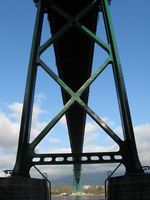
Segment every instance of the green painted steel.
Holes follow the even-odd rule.
[[[82,173],[82,169],[78,170],[73,170],[73,193],[80,194],[84,193],[83,192],[83,180]]]
[[[120,112],[122,123],[124,138],[124,144],[119,147],[122,148],[123,153],[126,164],[127,173],[139,173],[143,171],[138,157],[135,141],[133,129],[130,113],[127,97],[121,66],[120,60],[119,56],[114,32],[110,14],[108,6],[106,0],[101,0],[102,4],[103,14],[106,30],[107,34],[108,42],[111,46],[111,55],[113,59],[112,65],[113,69],[115,82],[118,101]]]
[[[13,176],[29,176],[29,170],[34,165],[46,165],[75,164],[110,163],[122,163],[125,165],[127,174],[143,172],[138,156],[135,141],[131,118],[129,108],[121,66],[111,19],[108,2],[107,0],[94,0],[75,16],[71,16],[60,8],[53,2],[51,1],[53,8],[63,15],[68,21],[60,30],[41,46],[40,43],[42,28],[45,5],[44,1],[39,0],[32,45],[26,87],[21,124],[19,142],[16,163],[13,172]],[[73,92],[66,83],[59,77],[42,61],[40,57],[43,52],[68,30],[73,25],[81,31],[108,53],[108,57],[104,62],[82,86],[77,92]],[[84,110],[120,147],[119,152],[97,152],[93,153],[59,154],[36,154],[34,151],[35,148],[60,119],[76,101]],[[68,93],[71,97],[67,104],[66,104],[33,141],[29,145],[30,130],[31,118],[32,114],[34,93],[36,80],[37,66],[41,66],[54,80],[55,82],[59,84],[62,89]],[[82,95],[101,74],[104,69],[109,65],[107,64],[112,64],[115,83],[123,130],[124,140],[120,139],[115,133],[89,106],[85,104],[81,98]],[[99,1],[103,16],[108,40],[108,44],[103,41],[90,31],[89,29],[79,22],[79,19],[83,17],[90,10],[99,3]],[[62,161],[57,161],[60,157]]]
[[[19,139],[17,157],[15,166],[13,172],[13,176],[29,176],[29,170],[32,165],[30,159],[29,143],[30,131],[31,122],[33,106],[33,102],[35,89],[36,76],[37,70],[37,62],[38,48],[40,45],[41,36],[43,20],[44,12],[44,3],[43,1],[39,1],[39,6],[37,12],[36,20],[34,29],[34,33],[32,41],[32,45],[28,70],[28,74],[27,77],[25,94],[24,99],[23,109],[21,123]]]

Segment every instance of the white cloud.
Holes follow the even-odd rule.
[[[118,151],[119,148],[117,144],[112,145],[108,147],[104,146],[101,146],[90,144],[86,146],[85,145],[84,152],[110,152],[108,151],[113,152]]]
[[[6,169],[12,169],[14,165],[16,156],[18,139],[19,138],[20,120],[21,116],[22,104],[16,102],[8,106],[10,113],[8,114],[3,113],[0,108],[0,171]],[[98,152],[117,151],[119,147],[115,144],[109,146],[109,147],[104,144],[99,146],[96,142],[101,137],[101,133],[102,129],[94,122],[88,122],[86,125],[85,143],[84,152]],[[149,142],[150,140],[150,125],[148,122],[147,124],[139,125],[134,128],[136,141],[140,159],[142,165],[150,165],[150,154],[149,156],[150,148]],[[34,108],[32,124],[32,137],[34,137],[44,128],[47,123],[43,121],[41,122],[38,116],[46,112],[41,109],[40,99],[37,104],[34,105]],[[72,166],[46,166],[46,172],[55,178],[67,175],[72,173]],[[62,141],[58,138],[49,138],[48,142],[57,143],[57,148],[51,148],[45,149],[39,145],[36,148],[36,152],[45,153],[70,153],[72,149],[68,148],[59,148],[58,145]],[[122,134],[121,127],[113,127],[117,134]],[[65,117],[62,117],[60,121],[62,125],[66,125]],[[106,170],[102,166],[101,168],[96,166],[94,170]],[[43,171],[45,166],[42,166]],[[106,122],[110,121],[108,119],[104,119],[108,121]],[[105,141],[107,138],[105,136]],[[90,164],[89,167],[90,170]]]
[[[45,110],[41,109],[41,104],[43,99],[44,100],[46,97],[42,94],[38,94],[40,95],[36,95],[35,102],[33,108],[32,118],[31,127],[30,142],[32,142],[35,137],[38,136],[39,133],[44,129],[47,124],[47,122],[41,122],[41,120],[39,119],[41,115],[47,113]]]
[[[134,128],[135,136],[137,146],[138,154],[139,152],[139,157],[142,163],[142,165],[150,165],[150,153],[149,155],[150,149],[150,144],[149,146],[150,138],[150,124],[146,123],[148,124],[139,125]]]
[[[97,131],[101,129],[95,122],[91,123],[92,122],[87,122],[85,128],[85,134],[90,133]]]
[[[142,138],[142,133],[146,135],[147,135],[148,139],[150,139],[150,124],[147,123],[143,125],[139,125],[135,127],[134,128],[134,129],[136,136],[141,136]]]
[[[121,139],[123,134],[122,127],[120,126],[117,127],[116,126],[114,130],[113,130],[117,135],[121,136]]]
[[[54,153],[71,153],[71,149],[69,148],[60,148],[54,149],[54,148],[49,150]]]
[[[57,148],[59,147],[55,148],[51,147],[53,148],[44,148],[39,145],[37,145],[35,149],[35,152],[38,153],[71,153],[71,149],[69,148]]]
[[[64,114],[60,120],[61,121],[59,122],[67,128],[67,124],[65,115]]]
[[[44,100],[46,100],[46,98],[45,94],[41,93],[40,94],[36,94],[35,97],[36,101],[38,104],[42,102]]]
[[[7,106],[9,110],[9,114],[6,115],[5,112],[4,114],[0,108],[0,171],[4,169],[12,169],[12,168],[14,165],[15,160],[17,151],[17,147],[18,143],[20,126],[21,117],[22,109],[22,104],[17,102]],[[45,127],[46,123],[47,122],[40,122],[38,118],[39,115],[44,112],[41,108],[40,110],[40,104],[38,103],[36,104],[35,104],[33,108],[32,127],[32,133],[31,135],[32,139],[35,138],[36,134],[37,136],[41,130]]]
[[[93,143],[94,141],[98,139],[99,135],[99,133],[95,132],[97,133],[88,133],[85,135],[85,139],[84,140],[85,144],[89,143]]]
[[[10,115],[11,118],[15,120],[16,120],[16,122],[20,123],[21,120],[22,106],[24,104],[16,102],[12,104],[8,106],[8,107],[12,113]]]
[[[50,138],[49,141],[51,143],[60,143],[60,139],[54,138]]]
[[[98,141],[103,140],[104,140],[104,144],[106,144],[106,142],[111,142],[111,144],[113,140],[107,135],[108,134],[104,132],[106,131],[102,131],[104,130],[95,122],[94,121],[86,123],[85,132],[84,141],[84,145],[86,146],[90,144],[94,145],[95,143],[95,147],[97,142],[98,144]],[[109,119],[105,117],[106,118],[101,119],[106,122],[108,123],[106,124],[109,124]],[[111,122],[110,122],[111,124],[115,124]]]
[[[55,180],[59,178],[66,177],[64,176],[72,175],[73,173],[73,166],[71,165],[53,165],[49,166],[36,166],[42,173],[45,172],[48,174],[49,181],[50,180],[51,180],[53,184],[53,180]],[[34,167],[32,167],[30,171],[31,177],[36,178],[38,177],[41,178],[41,175],[36,171]]]
[[[6,152],[10,152],[9,151],[14,153],[18,139],[19,131],[19,123],[13,122],[3,113],[0,113],[0,148],[1,150],[0,155],[2,151]]]
[[[87,165],[82,165],[83,171],[83,173],[89,174],[90,172],[90,174],[93,173],[99,173],[101,175],[101,172],[104,173],[106,179],[107,175],[107,172],[110,171],[112,172],[118,165],[118,163],[112,163],[111,165],[107,164],[94,164],[90,165],[92,164],[89,165],[85,164]],[[117,170],[115,174],[119,174],[118,173],[124,174],[125,170],[125,169],[124,165],[121,165]],[[101,176],[99,177],[101,180]]]
[[[102,134],[104,133],[106,134],[105,138],[106,136],[106,140],[112,141],[112,139],[107,135],[108,134],[104,132],[106,131],[102,131],[104,130],[94,121],[90,122],[87,122],[85,128],[85,140],[84,138],[85,144],[88,143],[92,142],[92,143],[98,139],[100,139]],[[109,126],[113,126],[115,125],[114,122],[111,121],[106,117],[101,119]],[[118,128],[114,130],[118,132],[119,130],[120,132],[120,128]],[[104,138],[104,135],[103,136]]]
[[[113,127],[115,124],[113,121],[109,121],[111,120],[107,117],[102,118],[102,120],[109,126]]]
[[[2,169],[2,171],[6,169],[11,170],[13,169],[15,162],[15,158],[16,160],[15,154],[13,154],[9,152],[9,154],[6,154],[0,155],[0,170],[1,168],[0,172]]]

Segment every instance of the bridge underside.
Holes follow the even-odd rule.
[[[74,166],[74,171],[81,172],[81,163],[123,163],[125,166],[128,174],[142,172],[141,164],[138,159],[134,137],[133,129],[129,110],[123,77],[117,47],[110,17],[109,9],[107,0],[81,0],[53,0],[55,1],[47,0],[46,1],[38,0],[38,7],[34,35],[34,39],[32,45],[28,74],[24,103],[20,132],[20,134],[16,164],[13,172],[13,176],[29,176],[29,169],[34,165],[73,164]],[[40,65],[61,87],[62,95],[64,106],[62,109],[31,143],[29,144],[30,128],[36,78],[37,66]],[[94,80],[98,77],[108,64],[112,64],[115,82],[121,117],[124,137],[124,142],[110,129],[106,123],[101,120],[99,116],[88,107],[88,99],[90,92],[90,86]],[[36,154],[34,150],[39,143],[60,119],[64,114],[66,116],[72,154]],[[86,113],[118,144],[120,148],[118,152],[108,152],[82,153],[86,118]],[[98,70],[91,75],[94,47],[95,42],[108,53],[108,57]],[[58,76],[41,60],[40,55],[53,43],[55,53],[58,72]],[[108,41],[108,45],[95,35],[96,32],[98,13],[100,9],[103,15]],[[40,46],[43,18],[45,12],[47,13],[52,37],[41,46]],[[77,175],[76,180],[77,184],[81,179]],[[106,155],[110,159],[105,159]],[[58,158],[64,158],[60,161]],[[94,155],[97,159],[93,159]]]
[[[54,42],[54,47],[56,58],[56,62],[59,76],[65,83],[73,92],[77,92],[88,79],[91,75],[92,61],[93,60],[94,42],[87,36],[76,27],[72,24],[69,28],[59,39]],[[84,109],[76,102],[70,108],[66,113],[66,117],[72,153],[82,153],[86,118],[86,113]],[[61,11],[68,13],[71,16],[75,16],[88,5],[92,1],[88,0],[64,0],[66,1],[59,0],[55,0],[56,5],[57,3],[57,8],[61,7]],[[57,10],[53,9],[54,4],[48,3],[48,18],[50,22],[50,27],[53,36],[68,22]],[[95,34],[96,32],[98,13],[98,5],[92,9],[78,21],[82,24]],[[62,94],[64,105],[70,100],[71,96],[67,92],[62,89]],[[82,101],[86,104],[88,103],[89,87],[81,96]],[[81,165],[75,165],[75,171],[80,171]]]

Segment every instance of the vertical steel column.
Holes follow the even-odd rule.
[[[106,29],[108,42],[111,46],[111,55],[113,59],[112,65],[113,69],[114,76],[117,94],[120,112],[125,142],[124,156],[125,154],[128,161],[127,173],[135,173],[143,171],[140,164],[137,152],[134,135],[132,123],[130,113],[127,97],[121,66],[119,55],[118,51],[114,32],[110,14],[109,10],[108,1],[106,0],[101,0],[102,6],[102,10]]]
[[[74,171],[73,176],[73,193],[81,193],[79,194],[83,193],[83,184],[82,173],[82,169],[78,170],[80,171],[73,169],[73,173]],[[78,182],[77,180],[78,178]]]
[[[38,7],[35,25],[33,39],[30,58],[24,101],[19,140],[17,156],[16,163],[13,172],[13,176],[29,176],[29,171],[30,167],[36,164],[39,165],[50,164],[55,161],[55,156],[51,154],[35,154],[34,149],[37,145],[58,121],[61,117],[70,107],[75,101],[84,109],[86,113],[90,115],[105,132],[118,144],[120,148],[117,154],[123,157],[119,160],[126,166],[127,173],[131,174],[132,173],[143,172],[141,165],[138,158],[135,141],[132,123],[129,108],[121,66],[113,28],[109,11],[108,0],[93,0],[89,6],[80,12],[74,17],[71,16],[56,6],[56,10],[60,11],[61,15],[63,14],[68,21],[58,32],[43,45],[40,47],[41,36],[43,20],[45,4],[45,0],[38,0]],[[95,42],[106,51],[107,51],[109,55],[107,59],[98,69],[82,86],[76,93],[74,92],[57,76],[52,71],[40,58],[40,54],[45,51],[48,47],[69,29],[71,26],[75,26],[77,28]],[[34,95],[35,89],[37,69],[38,63],[69,95],[70,93],[71,99],[63,108],[42,131],[34,140],[31,144],[29,144],[30,130],[33,106]],[[124,141],[121,140],[86,104],[82,101],[81,97],[87,88],[88,89],[93,82],[110,63],[112,64],[119,106],[123,129]],[[101,40],[93,33],[86,27],[80,23],[79,19],[93,6],[98,6],[99,2],[102,10],[108,40],[108,44],[106,44]],[[80,183],[79,181],[81,175],[80,170],[75,171],[76,179],[76,183],[79,187]],[[52,162],[46,163],[44,162],[44,158],[48,156],[52,158]],[[110,163],[114,161],[112,152],[107,152],[111,159]],[[33,164],[32,159],[37,157],[41,157],[40,161],[34,162]],[[96,162],[101,163],[107,162],[101,159]],[[77,165],[80,165],[82,162],[78,161]],[[65,164],[65,158],[64,161]]]
[[[30,58],[27,77],[25,94],[24,99],[23,110],[22,115],[20,132],[19,139],[17,156],[16,163],[13,172],[12,176],[29,176],[29,168],[32,167],[28,165],[28,146],[30,134],[30,129],[32,116],[33,104],[35,88],[37,69],[37,58],[38,48],[40,45],[41,35],[43,22],[44,10],[44,6],[45,4],[43,0],[39,0],[36,18],[32,43]]]

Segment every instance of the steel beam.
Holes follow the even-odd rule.
[[[29,66],[24,100],[21,124],[18,148],[16,163],[13,172],[13,176],[29,176],[29,171],[32,166],[36,165],[40,165],[81,164],[106,163],[122,163],[125,165],[127,174],[143,172],[138,156],[136,146],[130,112],[123,77],[119,55],[109,9],[108,0],[94,0],[75,16],[71,16],[53,2],[51,1],[45,1],[39,0],[32,44]],[[108,53],[108,57],[104,62],[82,86],[77,92],[72,91],[66,83],[58,76],[44,63],[40,57],[43,52],[63,35],[70,27],[74,26],[81,31]],[[83,109],[119,146],[119,150],[116,152],[101,152],[89,153],[67,154],[37,154],[34,152],[35,148],[68,110],[76,101]],[[31,120],[33,107],[33,103],[36,79],[37,66],[41,66],[47,73],[66,93],[70,95],[70,99],[58,113],[47,125],[31,143],[29,143]],[[120,139],[114,131],[86,104],[85,104],[81,98],[82,95],[101,74],[104,69],[109,65],[107,64],[112,64],[113,71],[120,112],[124,136],[124,140]],[[67,19],[67,23],[54,35],[42,45],[40,46],[43,18],[45,10],[45,2],[50,2],[54,10]],[[106,43],[99,38],[86,27],[78,21],[81,18],[94,7],[100,5],[104,20],[108,43]]]

